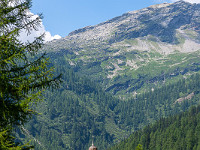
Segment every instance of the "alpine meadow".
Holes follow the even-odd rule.
[[[104,150],[200,150],[200,20],[200,4],[183,1],[177,1],[173,3],[165,3],[153,5],[136,11],[131,11],[99,24],[82,28],[71,32],[65,37],[44,43],[44,35],[36,37],[34,41],[21,42],[19,37],[21,32],[26,32],[28,36],[41,25],[42,14],[35,17],[29,11],[31,7],[31,0],[1,0],[0,5],[0,91],[0,149],[5,150],[21,149],[50,150],[93,150],[97,149]]]

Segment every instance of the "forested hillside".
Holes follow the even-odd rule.
[[[124,101],[116,99],[104,91],[101,86],[86,77],[81,76],[76,73],[66,65],[61,65],[65,62],[65,58],[61,53],[56,55],[50,55],[56,68],[56,72],[61,72],[63,75],[63,82],[60,89],[57,90],[53,89],[44,94],[45,99],[43,103],[38,105],[36,110],[41,114],[34,117],[25,127],[28,131],[29,135],[22,130],[22,132],[18,132],[22,141],[26,136],[26,140],[32,139],[32,141],[36,140],[35,145],[35,149],[87,149],[91,143],[92,137],[93,135],[95,144],[101,149],[105,149],[117,142],[128,136],[133,132],[144,127],[148,124],[157,121],[160,117],[164,117],[187,110],[191,105],[195,105],[199,103],[200,75],[198,74],[192,75],[191,78],[179,80],[180,81],[166,84],[159,88],[149,89],[142,93],[137,95],[135,98]],[[58,59],[53,58],[60,56]],[[186,98],[190,95],[190,98]]]
[[[167,118],[163,118],[158,121],[154,124],[153,125],[149,125],[142,130],[138,131],[133,134],[127,139],[123,141],[109,149],[110,150],[133,150],[137,148],[135,147],[140,147],[137,145],[142,145],[143,149],[144,150],[195,150],[199,150],[200,148],[200,106],[196,106],[198,107],[192,107],[189,111],[173,116]]]
[[[175,114],[182,111],[187,111],[188,107],[194,105],[199,104],[200,88],[200,76],[199,74],[195,74],[190,77],[191,78],[186,79],[182,79],[177,82],[169,84],[170,85],[163,85],[161,88],[149,89],[149,91],[139,95],[133,99],[118,104],[115,109],[116,114],[120,115],[119,121],[126,124],[126,127],[129,127],[134,126],[134,129],[138,129],[143,128],[145,124],[146,125],[155,121],[162,117],[164,117]]]
[[[93,82],[85,78],[81,78],[75,75],[72,70],[61,67],[60,66],[60,70],[63,74],[63,84],[59,90],[54,90],[46,92],[44,96],[45,98],[44,102],[38,105],[36,109],[38,113],[42,114],[33,117],[33,118],[25,127],[29,132],[30,136],[25,133],[27,139],[32,139],[36,138],[39,142],[36,142],[35,149],[87,149],[92,141],[92,136],[96,137],[94,138],[95,142],[99,145],[99,148],[104,149],[108,146],[109,143],[113,143],[114,136],[105,129],[108,125],[105,120],[113,120],[113,110],[118,102],[118,100],[109,95],[102,91],[100,87]],[[118,133],[123,135],[123,132],[119,130]],[[22,137],[24,135],[18,135]]]

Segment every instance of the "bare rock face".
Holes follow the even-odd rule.
[[[72,67],[79,66],[78,72],[90,76],[96,80],[103,83],[107,90],[112,90],[116,93],[122,90],[126,93],[134,92],[143,86],[146,82],[150,83],[154,83],[162,79],[163,71],[166,77],[171,77],[175,74],[182,72],[190,74],[191,68],[196,68],[192,64],[199,64],[200,48],[200,4],[193,4],[183,1],[179,1],[174,3],[166,3],[155,5],[139,10],[126,13],[121,16],[116,17],[112,19],[94,26],[89,26],[74,31],[64,38],[50,42],[46,45],[45,49],[52,52],[58,52],[61,50],[66,53],[66,59]],[[181,65],[182,69],[177,73],[177,69]],[[89,69],[90,71],[84,71],[84,69]],[[194,63],[190,61],[194,59]],[[185,65],[189,65],[184,68]]]

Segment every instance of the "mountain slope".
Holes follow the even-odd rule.
[[[37,106],[37,112],[41,114],[34,117],[25,127],[25,133],[22,132],[18,132],[20,139],[24,140],[24,138],[29,141],[31,138],[35,143],[35,149],[87,149],[91,143],[92,136],[95,136],[95,142],[98,148],[105,149],[115,143],[130,135],[133,132],[143,128],[148,124],[153,123],[161,117],[166,117],[187,110],[190,106],[199,104],[200,88],[200,75],[198,74],[194,75],[187,79],[183,79],[176,83],[166,85],[161,88],[155,88],[154,91],[149,90],[133,99],[122,101],[114,98],[102,90],[100,86],[84,77],[81,77],[69,69],[61,65],[57,65],[57,71],[62,72],[63,74],[63,83],[60,89],[46,92],[44,96],[45,97],[45,101]]]
[[[59,89],[45,92],[44,97],[45,97],[45,101],[37,105],[36,111],[40,114],[33,117],[31,121],[26,124],[25,129],[29,134],[23,132],[23,130],[18,132],[20,139],[26,137],[26,141],[32,139],[33,143],[35,140],[35,149],[75,149],[87,149],[91,143],[92,136],[95,136],[95,142],[99,144],[99,148],[104,149],[111,143],[116,139],[113,135],[113,130],[118,130],[118,134],[125,136],[127,132],[120,129],[116,126],[112,128],[112,130],[107,131],[106,128],[109,124],[105,121],[109,119],[112,123],[114,115],[112,111],[118,101],[108,94],[102,91],[101,87],[100,87],[93,82],[85,78],[81,78],[74,74],[72,70],[65,68],[56,66],[63,74],[63,83]],[[116,138],[119,140],[120,137]]]
[[[129,12],[100,24],[83,28],[72,32],[67,37],[48,43],[44,49],[55,52],[55,53],[61,51],[65,55],[66,63],[70,64],[72,68],[81,75],[86,75],[102,84],[103,87],[108,91],[121,97],[132,97],[136,91],[144,90],[145,87],[152,87],[157,86],[157,83],[169,82],[172,78],[182,78],[183,75],[189,75],[200,70],[200,64],[199,60],[200,52],[200,4],[191,4],[183,1],[179,1],[171,4],[166,3],[152,6],[136,11]]]
[[[132,150],[136,148],[138,144],[142,145],[144,150],[161,150],[159,149],[166,150],[175,150],[182,149],[180,150],[188,149],[199,150],[200,148],[200,106],[196,107],[193,107],[188,111],[175,116],[170,117],[161,119],[154,124],[146,127],[142,130],[138,131],[133,134],[127,139],[109,149],[112,150]]]

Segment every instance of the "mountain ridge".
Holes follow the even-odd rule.
[[[129,12],[94,26],[90,26],[73,31],[67,37],[48,43],[44,48],[51,52],[61,53],[65,56],[66,60],[76,72],[78,72],[83,75],[89,76],[96,81],[102,83],[106,90],[114,94],[128,96],[128,97],[133,96],[136,91],[143,88],[152,80],[156,81],[148,86],[153,87],[157,85],[157,82],[164,82],[161,80],[154,80],[155,77],[160,78],[159,76],[169,76],[172,74],[176,74],[177,69],[180,70],[179,74],[186,72],[182,75],[194,73],[189,68],[200,67],[199,65],[193,65],[195,64],[199,64],[200,48],[200,4],[193,4],[183,1],[179,1],[171,4],[166,3],[155,5],[135,11]],[[146,71],[150,69],[154,70],[152,76]]]
[[[146,17],[145,15],[151,13],[152,9],[153,11],[155,10],[165,14],[166,16],[165,10],[166,12],[168,8],[169,13],[173,12],[175,8],[177,9],[184,10],[183,8],[187,9],[191,7],[194,9],[190,11],[194,11],[195,9],[199,9],[200,5],[200,4],[191,4],[187,2],[183,1],[179,1],[174,3],[170,4],[167,3],[154,5],[135,11],[131,11],[122,15],[109,20],[99,24],[93,26],[89,26],[76,30],[72,32],[67,36],[57,41],[68,40],[72,40],[76,39],[77,37],[80,41],[80,38],[81,34],[88,32],[88,33],[81,37],[85,40],[99,40],[105,42],[104,40],[109,40],[112,44],[113,40],[108,38],[110,38],[114,37],[116,41],[116,36],[112,35],[111,36],[112,32],[116,32],[112,34],[121,34],[119,33],[125,31],[114,31],[117,27],[126,31],[130,30],[130,25],[131,23],[131,28],[137,28],[138,24],[137,25],[136,23],[134,27],[135,20],[133,19],[137,19],[138,16],[140,21]],[[171,20],[168,20],[168,22],[161,22],[161,25],[157,24],[154,25],[157,25],[159,29],[160,28],[166,27],[168,23]],[[138,31],[133,33],[128,33],[132,35],[128,35],[129,36],[133,36],[132,34],[136,37],[130,37],[128,38],[133,38],[137,37]],[[185,19],[186,20],[181,20],[179,16],[179,22],[182,21],[190,21],[191,16]],[[151,20],[151,19],[157,21],[155,17],[161,17],[158,15],[153,18],[150,18],[150,20],[145,20],[145,22],[144,23]],[[143,33],[139,35],[142,36],[147,35],[147,33]],[[196,16],[200,15],[198,11],[194,12],[198,14],[194,15]],[[184,14],[180,14],[183,15],[182,19],[184,19]],[[180,4],[182,8],[178,7]],[[177,24],[177,20],[173,20],[176,22]],[[75,44],[79,44],[78,42]],[[129,26],[129,29],[125,29],[128,28]],[[166,17],[162,18],[165,19],[165,18]],[[156,26],[152,27],[155,28],[155,27]],[[90,33],[94,32],[93,33],[93,34]],[[55,42],[56,41],[52,42],[55,43]],[[169,8],[172,7],[174,8]]]

